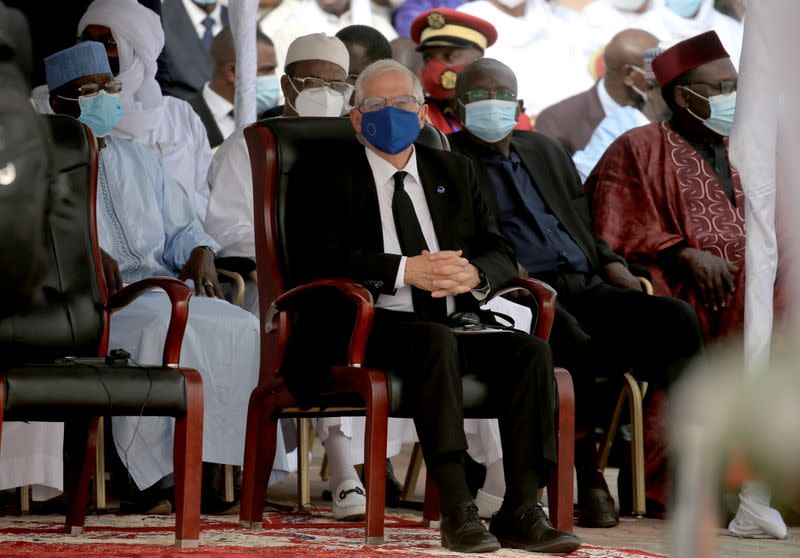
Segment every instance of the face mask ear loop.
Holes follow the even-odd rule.
[[[300,92],[296,87],[294,84],[294,78],[290,76],[287,75],[287,79],[289,80],[290,84],[298,96]],[[299,114],[293,103],[286,97],[286,102],[295,113]]]
[[[706,119],[700,117],[695,113],[691,109],[687,104],[686,111],[700,122],[705,123]],[[700,94],[685,86],[680,86],[684,88],[683,89],[688,91],[709,103],[709,99]]]

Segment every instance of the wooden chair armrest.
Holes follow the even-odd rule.
[[[123,308],[128,305],[145,292],[157,288],[163,289],[169,297],[171,308],[170,320],[164,345],[162,366],[177,367],[179,362],[182,342],[188,318],[189,302],[192,292],[188,285],[176,279],[168,277],[151,277],[136,282],[125,287],[110,297],[105,307],[106,313],[110,314]]]
[[[371,329],[374,312],[374,305],[372,296],[368,290],[359,283],[348,279],[331,278],[316,280],[296,287],[284,293],[271,303],[264,322],[265,331],[269,333],[274,327],[274,320],[279,313],[296,309],[298,304],[305,300],[309,294],[325,290],[333,290],[339,292],[355,305],[356,313],[348,350],[348,366],[361,366],[364,362],[367,342]]]
[[[555,289],[543,282],[539,280],[531,278],[523,278],[517,277],[510,282],[507,286],[495,292],[487,301],[498,296],[503,296],[516,291],[523,291],[528,293],[533,297],[537,304],[538,308],[538,315],[534,315],[535,325],[532,333],[543,340],[548,341],[554,318],[554,307],[557,295]]]

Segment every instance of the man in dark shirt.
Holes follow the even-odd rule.
[[[596,449],[592,436],[597,419],[592,388],[598,375],[618,375],[633,367],[647,374],[648,381],[666,385],[703,346],[696,315],[688,305],[673,298],[648,296],[626,266],[626,262],[591,232],[587,206],[577,171],[561,145],[538,133],[512,131],[518,112],[516,100],[517,82],[512,70],[496,60],[482,58],[460,71],[456,87],[460,118],[465,130],[449,136],[452,149],[470,157],[483,175],[481,181],[489,206],[495,210],[502,233],[511,241],[521,266],[526,272],[551,284],[559,293],[556,316],[550,342],[556,364],[569,369],[575,382],[577,403],[576,466],[578,476],[579,522],[588,527],[611,527],[619,520],[602,474],[597,469]]]

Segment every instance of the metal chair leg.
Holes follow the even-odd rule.
[[[414,444],[410,459],[401,497],[401,501],[408,501],[413,497],[416,487],[423,462],[423,458],[422,453],[421,446],[418,442]]]
[[[299,418],[297,423],[298,441],[298,504],[299,508],[304,510],[309,509],[311,504],[310,489],[310,473],[309,469],[310,465],[308,456],[310,443],[310,436],[309,431],[310,419],[306,418]]]
[[[643,442],[644,434],[642,393],[639,387],[639,383],[627,372],[624,377],[626,388],[628,392],[629,407],[632,427],[631,461],[632,469],[633,494],[632,510],[633,514],[640,517],[646,513],[645,481],[644,474],[644,451]]]
[[[95,507],[97,511],[103,511],[107,509],[105,476],[106,478],[105,467],[105,447],[104,442],[105,438],[104,429],[104,420],[101,416],[98,423],[97,434],[97,447],[95,457],[96,464],[95,469]]]
[[[20,511],[21,515],[30,515],[31,495],[31,491],[30,486],[26,485],[21,487],[20,488]]]

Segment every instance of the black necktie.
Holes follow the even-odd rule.
[[[392,203],[392,210],[402,254],[408,257],[418,256],[424,250],[429,250],[410,197],[404,188],[404,178],[408,174],[404,171],[399,171],[394,174],[395,188]],[[412,300],[415,312],[422,317],[430,320],[441,321],[447,316],[445,298],[431,298],[431,293],[412,286]]]

